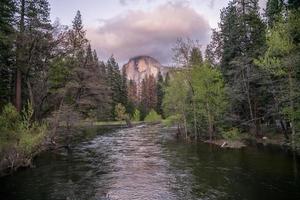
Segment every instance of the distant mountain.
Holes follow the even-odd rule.
[[[128,63],[123,66],[123,70],[124,70],[129,80],[133,80],[139,85],[145,77],[152,75],[156,78],[157,77],[159,72],[161,72],[164,77],[168,70],[168,68],[161,65],[155,58],[148,56],[137,56],[132,58],[128,61]]]

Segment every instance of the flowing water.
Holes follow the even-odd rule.
[[[116,200],[144,200],[159,199],[163,200],[222,199],[234,199],[238,200],[249,199],[269,199],[273,200],[280,199],[288,200],[293,199],[300,199],[300,175],[299,162],[286,154],[271,150],[262,150],[258,148],[247,148],[240,150],[226,150],[204,144],[194,144],[176,140],[171,136],[174,131],[156,126],[141,126],[130,129],[122,129],[99,134],[92,139],[73,145],[70,150],[61,149],[55,152],[48,152],[41,155],[35,160],[35,168],[22,170],[12,175],[0,179],[0,199],[5,200],[86,200],[107,199]]]

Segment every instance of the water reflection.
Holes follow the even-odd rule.
[[[171,136],[172,130],[162,128],[158,126],[141,126],[134,128],[110,132],[97,136],[93,139],[73,146],[71,151],[61,150],[57,152],[45,153],[36,160],[36,168],[21,171],[11,176],[0,179],[0,199],[13,200],[38,200],[83,199],[92,200],[96,199],[129,200],[139,199],[143,200],[158,199],[164,200],[203,199],[300,199],[300,180],[299,175],[294,173],[299,166],[295,165],[298,161],[293,162],[293,158],[277,152],[262,151],[256,148],[249,148],[242,150],[221,150],[212,146],[201,144],[188,144],[178,141]]]

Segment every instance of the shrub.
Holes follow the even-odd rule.
[[[177,123],[178,123],[178,122],[180,119],[180,115],[172,115],[170,116],[163,121],[163,124],[166,126],[171,126]]]
[[[3,143],[8,140],[17,139],[17,133],[20,131],[18,131],[21,125],[21,118],[15,107],[11,104],[7,104],[3,109],[3,110],[0,116],[0,139],[2,142]]]
[[[23,108],[22,114],[18,113],[14,106],[11,104],[6,105],[0,115],[0,162],[5,157],[14,155],[15,153],[19,155],[18,157],[13,157],[13,160],[9,161],[12,162],[7,167],[11,166],[16,167],[14,164],[19,163],[23,163],[26,159],[30,159],[38,150],[45,138],[47,129],[46,125],[37,123],[32,121],[33,111],[32,105],[29,102],[24,110]]]
[[[9,103],[4,107],[2,112],[0,116],[0,128],[9,129],[13,129],[17,128],[16,125],[17,124],[20,122],[20,116],[16,109],[13,105]]]
[[[161,115],[157,114],[157,112],[155,110],[151,109],[151,110],[147,116],[145,117],[145,121],[148,122],[160,122],[162,119]]]
[[[125,119],[126,115],[126,108],[120,103],[118,103],[115,107],[115,112],[116,120],[121,121]]]
[[[230,130],[226,131],[225,130],[222,134],[222,137],[227,140],[236,140],[240,138],[240,132],[238,128],[231,128]]]
[[[140,114],[140,111],[137,109],[135,109],[132,119],[134,121],[140,121],[140,116],[141,118]]]
[[[27,130],[27,131],[20,134],[20,140],[18,146],[20,151],[21,151],[26,155],[31,156],[31,154],[35,152],[37,149],[42,143],[46,135],[46,126],[44,125],[33,124],[31,128]]]

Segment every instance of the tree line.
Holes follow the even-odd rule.
[[[83,118],[92,121],[108,121],[117,119],[115,108],[118,104],[125,105],[127,113],[133,116],[136,111],[133,103],[128,98],[128,88],[130,84],[113,56],[106,62],[101,61],[86,36],[86,32],[84,28],[80,11],[77,12],[70,26],[60,24],[59,20],[51,23],[49,14],[50,6],[47,0],[30,1],[26,0],[3,0],[0,5],[0,77],[0,140],[0,171],[8,166],[13,169],[26,164],[45,142],[53,142],[58,132],[58,127],[62,125],[68,128],[80,122]]]
[[[212,38],[205,52],[205,59],[203,59],[199,46],[195,41],[179,39],[173,50],[176,63],[183,66],[184,70],[180,70],[173,74],[169,86],[165,88],[165,97],[163,101],[164,109],[171,121],[177,122],[179,130],[188,138],[210,138],[227,137],[232,138],[237,137],[242,133],[249,133],[253,136],[261,138],[267,133],[281,132],[292,147],[300,143],[300,110],[299,87],[300,53],[299,48],[300,34],[300,20],[299,1],[268,0],[265,11],[261,14],[258,4],[258,0],[232,0],[221,11],[219,24],[217,29],[212,30]]]

